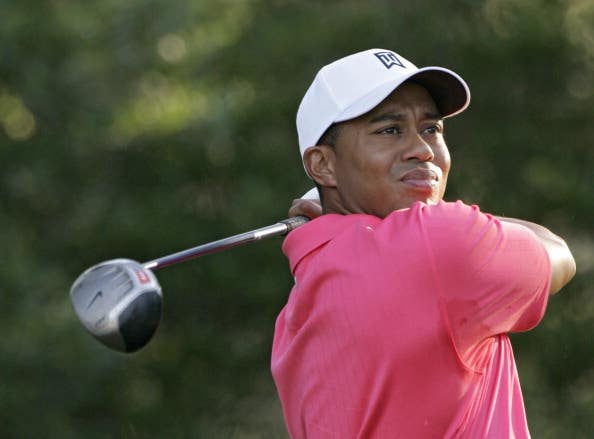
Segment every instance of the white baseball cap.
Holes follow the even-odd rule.
[[[403,57],[392,51],[381,49],[371,49],[347,56],[323,67],[318,73],[302,100],[297,113],[297,127],[300,150],[302,157],[306,149],[316,145],[322,135],[333,123],[340,122],[355,118],[366,113],[375,107],[400,85],[407,80],[413,78],[415,82],[425,87],[434,100],[442,117],[449,117],[461,112],[470,104],[470,91],[464,80],[454,72],[441,67],[429,67],[419,68]]]

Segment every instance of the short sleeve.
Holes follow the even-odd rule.
[[[440,203],[424,215],[423,229],[427,247],[430,251],[442,306],[458,351],[467,360],[477,344],[494,335],[529,330],[538,324],[544,315],[550,284],[551,268],[547,252],[532,231],[520,225],[500,221],[492,216],[481,213],[478,207],[456,203]]]

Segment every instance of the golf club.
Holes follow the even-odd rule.
[[[73,284],[70,293],[71,301],[77,316],[88,331],[103,344],[114,350],[129,353],[139,350],[148,343],[154,334],[161,318],[162,308],[162,291],[156,277],[152,271],[164,267],[270,237],[285,235],[308,221],[307,217],[299,216],[280,221],[275,224],[208,243],[143,263],[128,259],[114,259],[100,263],[84,271]]]

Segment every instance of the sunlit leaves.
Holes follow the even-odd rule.
[[[23,102],[21,98],[12,94],[6,90],[3,90],[0,86],[0,123],[3,127],[7,136],[14,141],[24,141],[29,139],[35,134],[36,128],[36,120],[34,115],[30,110]]]

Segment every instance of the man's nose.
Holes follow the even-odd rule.
[[[416,134],[411,137],[408,147],[404,150],[403,155],[403,160],[418,160],[422,162],[433,161],[434,157],[433,147],[428,143],[423,138],[420,134]]]

